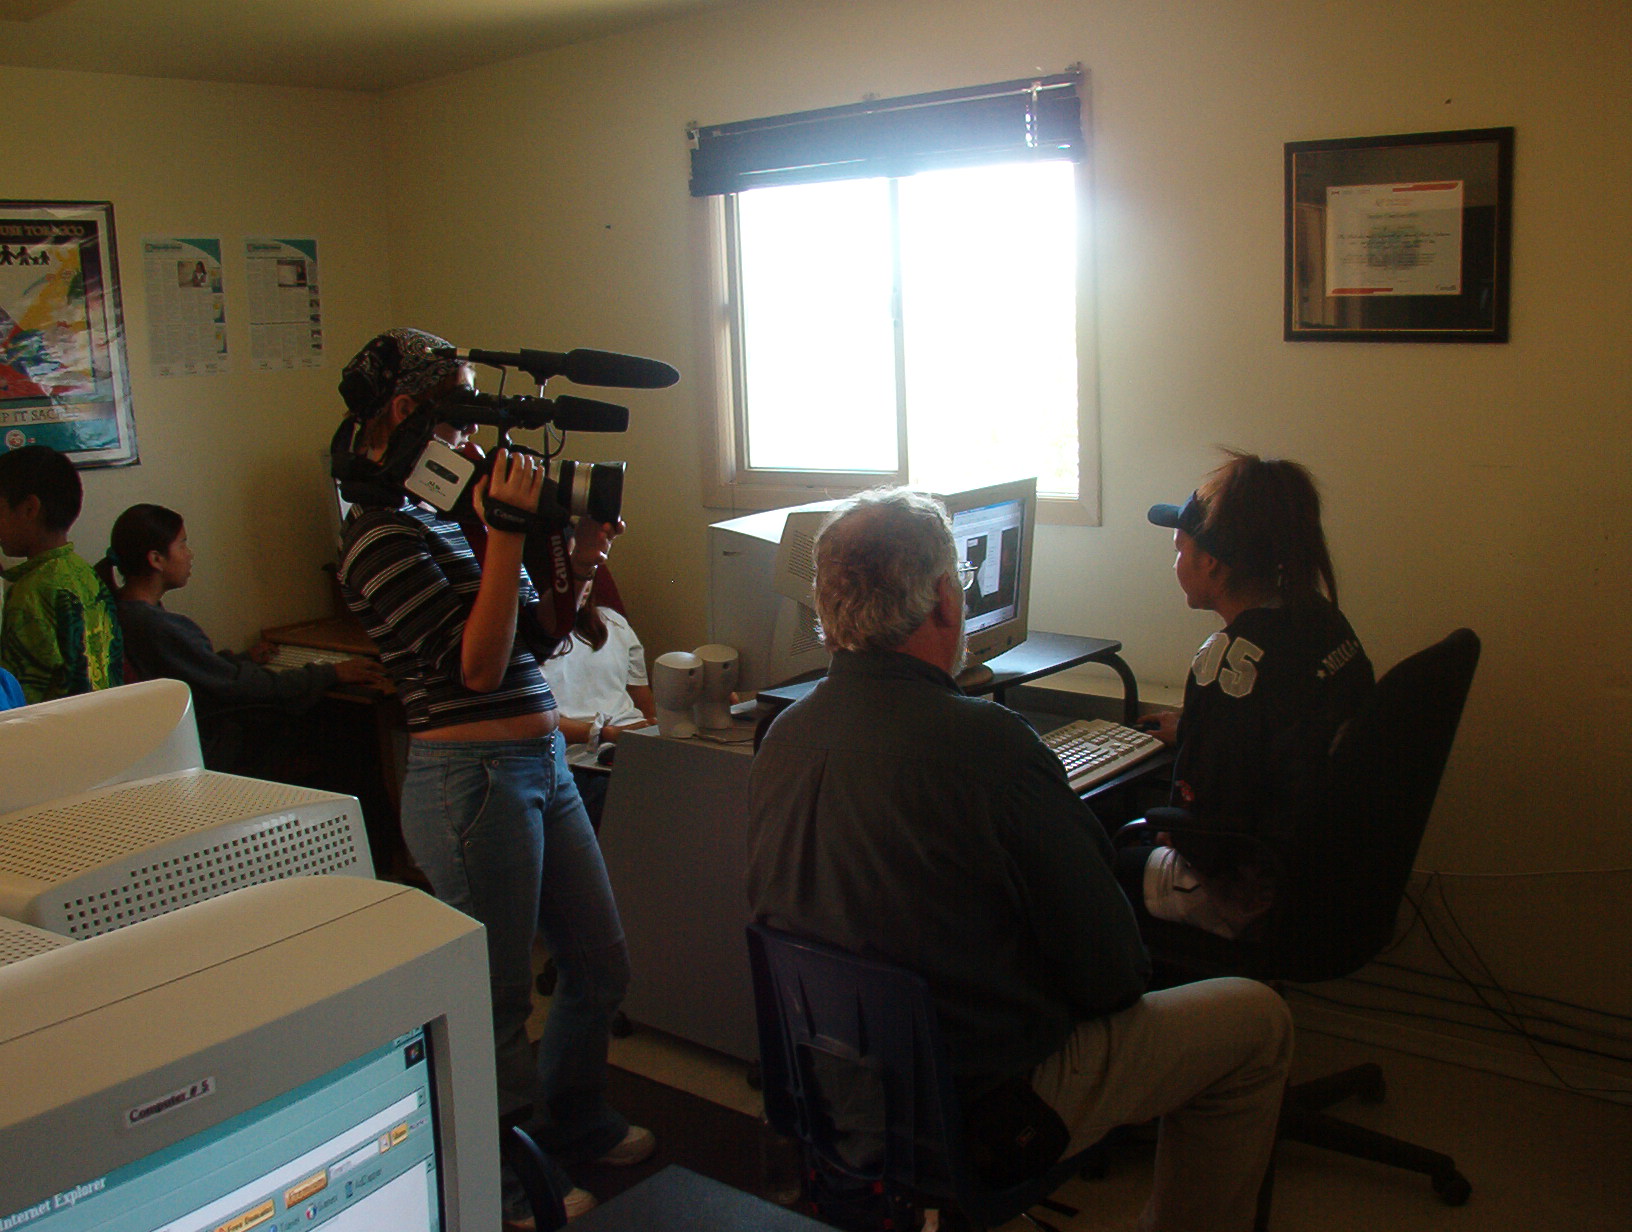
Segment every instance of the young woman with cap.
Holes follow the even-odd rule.
[[[347,498],[359,501],[344,525],[338,574],[348,604],[374,639],[407,713],[410,743],[401,810],[406,844],[440,899],[482,921],[487,928],[501,1113],[531,1103],[533,1135],[555,1163],[637,1163],[656,1148],[650,1131],[630,1126],[605,1100],[608,1028],[630,978],[624,935],[597,842],[564,758],[556,704],[539,664],[556,642],[554,605],[542,605],[522,567],[523,534],[488,524],[480,563],[460,526],[406,497],[400,463],[437,430],[447,441],[451,426],[437,424],[438,399],[471,381],[470,369],[451,358],[450,343],[422,331],[397,328],[375,338],[345,368],[340,389],[349,412],[335,445],[336,470]],[[492,500],[529,512],[537,510],[545,474],[537,458],[500,448],[474,491],[479,515]],[[535,932],[555,960],[560,976],[534,1064],[528,1042]],[[585,524],[578,526],[570,562],[580,604],[621,525]],[[506,1212],[510,1227],[529,1227],[515,1183],[507,1179]],[[593,1207],[593,1196],[574,1186],[566,1197],[569,1216]]]
[[[1172,804],[1184,808],[1194,829],[1175,830],[1162,846],[1124,850],[1119,863],[1131,895],[1157,918],[1179,921],[1228,937],[1241,936],[1274,905],[1284,870],[1295,867],[1300,830],[1320,817],[1326,757],[1341,728],[1356,713],[1374,685],[1372,667],[1338,603],[1335,576],[1321,522],[1319,493],[1308,470],[1294,462],[1227,450],[1228,457],[1183,505],[1153,505],[1148,520],[1174,531],[1175,575],[1190,607],[1215,612],[1224,622],[1193,657],[1181,714],[1165,716],[1157,734],[1176,747]]]

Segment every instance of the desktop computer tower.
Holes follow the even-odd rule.
[[[252,884],[323,872],[372,879],[374,872],[360,806],[351,796],[201,770],[190,770],[101,788],[39,804],[0,817],[0,915],[76,940],[96,935]]]

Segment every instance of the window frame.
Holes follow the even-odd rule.
[[[897,389],[898,470],[894,472],[848,472],[753,469],[747,465],[746,414],[739,392],[744,389],[735,194],[694,195],[695,252],[701,254],[696,279],[699,373],[702,390],[699,402],[703,444],[703,503],[708,508],[751,511],[840,497],[883,484],[904,484],[909,462],[900,314],[895,314]],[[1077,498],[1038,497],[1038,517],[1044,524],[1101,525],[1101,484],[1096,329],[1092,276],[1094,266],[1091,229],[1092,181],[1091,145],[1085,140],[1082,156],[1074,161],[1076,207]]]

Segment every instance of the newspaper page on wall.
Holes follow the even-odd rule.
[[[0,451],[41,443],[65,453],[80,467],[126,465],[138,461],[119,289],[112,202],[0,201]]]
[[[155,375],[163,377],[224,373],[229,370],[222,264],[222,241],[218,238],[145,237],[142,246],[150,339],[149,350]]]
[[[322,367],[322,324],[316,238],[251,237],[245,240],[246,280],[248,285],[251,362],[256,371],[272,371]]]

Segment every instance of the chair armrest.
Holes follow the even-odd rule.
[[[1118,829],[1113,840],[1114,847],[1120,849],[1141,844],[1154,845],[1158,833],[1187,832],[1202,833],[1199,829],[1191,824],[1193,820],[1188,810],[1175,806],[1162,806],[1149,810],[1145,818],[1136,819],[1125,824]]]

